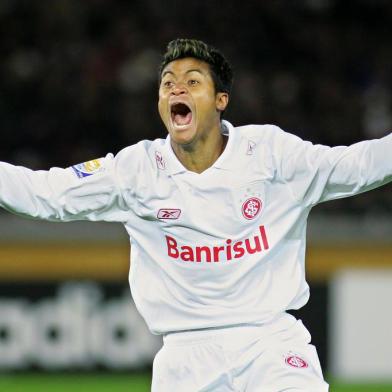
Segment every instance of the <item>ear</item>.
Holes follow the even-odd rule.
[[[224,92],[220,92],[216,94],[216,107],[218,111],[223,112],[226,108],[228,104],[229,100],[229,94]]]

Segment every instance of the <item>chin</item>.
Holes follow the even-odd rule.
[[[170,136],[172,141],[177,144],[183,146],[191,145],[195,138],[196,131],[195,130],[193,126],[191,126],[185,129],[180,129],[174,126],[170,128]]]
[[[174,135],[176,136],[171,135],[171,139],[175,144],[185,148],[191,146],[194,140],[194,138],[193,137],[189,137]]]

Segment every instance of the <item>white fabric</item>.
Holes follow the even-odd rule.
[[[164,345],[154,360],[153,373],[152,392],[169,392],[176,391],[199,392],[279,392],[283,391],[324,392],[328,391],[328,384],[324,382],[321,369],[315,348],[310,343],[310,335],[302,323],[286,313],[264,326],[245,325],[233,327],[171,333],[164,337]]]
[[[305,278],[305,240],[307,216],[312,206],[320,202],[353,195],[390,182],[392,178],[392,134],[379,140],[367,141],[350,146],[333,148],[312,145],[271,125],[252,125],[235,128],[225,121],[223,127],[229,138],[226,148],[214,165],[201,174],[187,171],[177,159],[170,146],[170,138],[144,141],[124,149],[115,158],[110,153],[97,164],[83,165],[66,169],[54,168],[48,171],[35,171],[0,162],[0,205],[13,212],[26,216],[57,221],[83,220],[84,219],[123,222],[129,234],[132,248],[131,258],[130,285],[135,303],[153,333],[160,334],[175,331],[244,324],[262,324],[288,309],[298,309],[308,301],[309,291]],[[261,205],[247,203],[251,198],[260,200]]]

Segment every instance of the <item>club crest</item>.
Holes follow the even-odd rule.
[[[303,359],[299,356],[295,354],[290,354],[292,355],[287,356],[285,360],[286,364],[292,367],[297,368],[306,368],[308,367],[308,363]]]
[[[260,199],[256,197],[252,197],[250,198],[249,198],[243,203],[242,208],[242,213],[245,218],[249,220],[254,219],[260,212],[262,208],[262,203]]]

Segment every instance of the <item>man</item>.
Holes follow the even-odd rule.
[[[132,295],[139,310],[152,332],[164,335],[164,345],[154,360],[152,388],[153,392],[234,391],[327,391],[328,387],[323,378],[315,348],[310,343],[310,335],[304,326],[285,311],[300,308],[307,302],[309,295],[304,266],[306,223],[311,208],[319,202],[354,195],[392,181],[392,134],[379,140],[367,141],[347,147],[330,147],[313,145],[270,125],[235,127],[220,118],[228,105],[233,72],[224,57],[216,50],[200,41],[179,39],[169,44],[160,69],[159,112],[169,134],[166,140],[142,141],[121,151],[116,157],[111,155],[65,169],[56,168],[36,172],[4,163],[0,164],[0,204],[10,211],[30,217],[59,221],[87,219],[122,222],[128,231],[132,248],[130,279]]]

